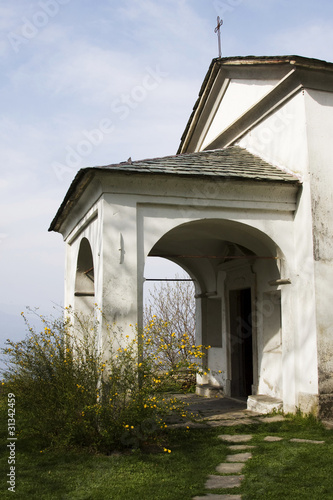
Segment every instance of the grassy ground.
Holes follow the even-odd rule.
[[[254,443],[257,447],[253,452],[253,458],[246,464],[244,481],[240,489],[232,490],[232,493],[241,493],[244,499],[291,499],[314,500],[333,499],[332,467],[333,459],[333,432],[324,430],[316,421],[293,418],[280,423],[210,429],[168,430],[163,437],[163,445],[172,451],[115,453],[109,456],[92,455],[87,452],[69,451],[41,451],[34,448],[33,444],[18,440],[16,444],[16,484],[15,499],[72,500],[190,500],[194,495],[205,495],[204,483],[208,474],[213,474],[217,465],[224,461],[229,451],[226,444],[217,438],[218,434],[252,433]],[[6,483],[9,468],[6,430],[2,418],[1,447],[1,468],[0,497],[5,500],[13,497],[13,493],[8,491]],[[288,442],[292,438],[302,438],[325,440],[324,445]],[[284,438],[282,442],[267,443],[262,440],[266,435],[277,435]],[[216,493],[230,493],[230,490],[216,490]]]
[[[333,433],[323,429],[321,425],[311,419],[304,419],[297,417],[280,423],[258,426],[251,430],[247,425],[247,432],[253,433],[253,439],[250,443],[256,446],[252,453],[254,457],[248,461],[244,470],[245,479],[241,487],[238,491],[244,500],[268,500],[272,499],[313,500],[333,499],[332,465],[333,461]],[[300,443],[290,442],[291,438],[298,438],[325,441],[325,444]],[[283,437],[281,442],[265,442],[264,437],[268,435]],[[226,490],[216,490],[216,492],[227,493]]]

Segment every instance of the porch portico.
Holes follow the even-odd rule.
[[[189,273],[195,283],[197,307],[197,343],[211,346],[206,363],[209,372],[198,381],[199,386],[219,387],[226,395],[243,397],[255,394],[264,394],[283,400],[285,410],[293,411],[299,402],[297,398],[300,392],[307,394],[307,404],[315,405],[316,395],[308,390],[316,387],[316,367],[307,370],[306,378],[297,379],[297,365],[313,348],[311,341],[296,347],[298,326],[295,311],[299,298],[296,292],[300,278],[294,259],[294,217],[300,185],[299,180],[239,148],[231,148],[222,151],[198,153],[83,170],[77,176],[53,224],[54,229],[61,231],[67,244],[66,305],[80,304],[85,313],[95,302],[100,306],[108,323],[115,323],[126,331],[131,322],[142,326],[144,270],[147,256],[164,257],[178,264]],[[83,252],[87,269],[77,276],[82,267]],[[252,177],[247,174],[249,166],[252,170]],[[82,288],[85,278],[87,290]],[[202,174],[209,168],[209,175]]]

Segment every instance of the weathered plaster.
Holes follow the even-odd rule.
[[[102,170],[91,171],[64,208],[66,216],[61,219],[60,231],[66,243],[66,268],[65,297],[66,305],[74,305],[78,258],[81,243],[85,237],[91,246],[95,278],[93,299],[102,308],[106,321],[130,333],[129,323],[142,326],[144,270],[147,256],[163,256],[181,265],[195,281],[197,312],[197,343],[213,344],[206,361],[207,374],[199,381],[221,387],[229,396],[235,389],[236,364],[242,357],[237,347],[247,335],[251,338],[253,384],[250,392],[282,399],[284,411],[300,410],[332,417],[333,386],[332,307],[333,258],[332,195],[332,161],[333,99],[331,70],[323,64],[300,58],[265,61],[235,61],[231,58],[220,71],[216,61],[206,81],[210,92],[203,90],[198,105],[184,137],[182,149],[201,150],[212,144],[222,147],[235,136],[235,143],[279,167],[298,176],[302,185],[257,180],[169,175],[140,174]],[[247,318],[232,316],[239,306],[237,293],[246,290],[247,304],[252,310],[252,325],[247,324]],[[87,299],[84,307],[91,305],[92,299]],[[102,321],[101,338],[105,328]]]

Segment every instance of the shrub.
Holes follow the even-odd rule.
[[[163,281],[154,285],[153,289],[149,291],[148,300],[145,309],[145,316],[144,320],[146,328],[152,336],[152,341],[157,349],[162,341],[166,347],[163,353],[163,358],[166,368],[172,368],[182,360],[187,362],[191,357],[190,351],[195,342],[195,310],[194,287],[193,283],[188,281],[188,276],[179,277],[177,274],[176,280],[181,280],[173,282]]]
[[[165,418],[171,411],[185,416],[184,404],[171,397],[167,397],[159,390],[162,383],[173,377],[173,373],[182,366],[196,372],[199,368],[194,361],[187,365],[181,356],[170,372],[165,372],[163,358],[165,350],[164,340],[158,345],[152,342],[151,329],[158,321],[138,334],[134,340],[113,328],[106,340],[104,352],[97,345],[99,325],[95,318],[80,317],[68,309],[65,319],[51,320],[41,317],[44,326],[40,332],[32,328],[22,313],[29,330],[25,340],[15,343],[8,340],[2,352],[7,362],[7,369],[3,373],[3,396],[8,393],[16,394],[17,425],[22,437],[34,440],[39,447],[60,446],[82,446],[106,452],[117,448],[139,446],[148,439],[154,438],[166,427]],[[191,347],[199,358],[203,350]],[[188,348],[186,338],[180,347],[184,350]]]
[[[186,330],[182,333],[173,331],[172,325],[167,321],[153,315],[146,324],[142,333],[144,358],[151,358],[153,362],[155,370],[159,373],[160,387],[165,390],[166,386],[171,383],[171,387],[179,389],[181,387],[185,389],[195,385],[196,373],[202,373],[202,362],[207,350],[211,346],[195,345],[193,342],[193,338]]]
[[[100,357],[95,346],[94,335],[90,335],[88,331],[81,332],[80,338],[72,335],[70,318],[51,321],[41,318],[45,328],[39,332],[30,326],[22,313],[28,328],[29,333],[23,341],[15,343],[7,339],[6,346],[2,351],[7,361],[7,369],[4,373],[4,383],[7,389],[16,395],[16,409],[23,436],[36,439],[42,447],[61,442],[66,443],[78,441],[85,442],[88,438],[87,434],[92,433],[93,429],[81,425],[82,409],[96,403],[96,389],[99,378]]]

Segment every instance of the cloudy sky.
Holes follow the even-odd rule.
[[[61,235],[46,231],[77,170],[84,167],[125,161],[130,156],[135,160],[175,153],[199,90],[212,58],[217,57],[217,38],[214,32],[217,14],[224,19],[222,46],[223,56],[248,55],[300,55],[333,61],[333,2],[329,0],[120,0],[0,0],[1,108],[0,122],[1,152],[0,198],[1,208],[0,240],[1,268],[0,313],[1,338],[16,338],[24,335],[20,313],[26,306],[39,307],[42,313],[49,314],[54,304],[61,304],[63,299],[64,246]]]

